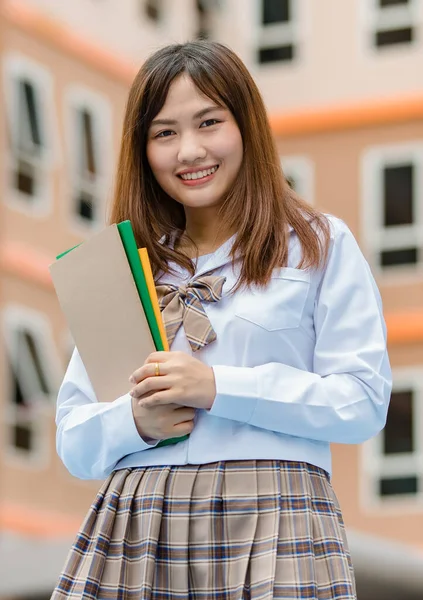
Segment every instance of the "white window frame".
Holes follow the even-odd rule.
[[[376,275],[382,277],[384,282],[399,285],[404,284],[404,277],[411,277],[420,279],[423,275],[423,204],[421,200],[423,193],[423,140],[412,143],[370,147],[362,154],[361,167],[362,228],[363,234],[363,244],[368,259]],[[399,166],[403,164],[413,164],[414,179],[413,183],[415,224],[384,228],[383,223],[383,168],[391,166]],[[412,246],[414,245],[421,249],[420,256],[420,262],[414,265],[402,265],[386,267],[381,267],[377,258],[380,251]]]
[[[412,49],[421,44],[422,38],[423,14],[423,4],[422,0],[409,0],[409,5],[405,6],[380,7],[377,0],[361,0],[360,5],[360,29],[364,37],[363,44],[366,52],[374,56],[383,56],[387,54],[403,52],[407,52]],[[411,27],[414,31],[413,40],[409,43],[388,45],[379,47],[374,43],[376,33],[379,31],[393,29],[399,29],[404,27]]]
[[[255,32],[252,64],[257,68],[261,69],[279,68],[288,68],[293,65],[297,68],[302,57],[302,43],[305,38],[305,18],[304,0],[291,0],[291,20],[286,23],[278,23],[267,25],[262,24],[262,0],[253,0],[253,4],[255,13]],[[258,54],[261,49],[273,48],[285,44],[294,46],[294,59],[287,61],[272,61],[263,63],[259,61]]]
[[[43,372],[53,393],[32,397],[34,386],[31,382],[31,378],[35,376],[30,367],[15,375],[20,378],[23,394],[27,394],[33,403],[34,410],[30,420],[33,431],[34,447],[28,451],[17,448],[10,439],[6,439],[5,454],[11,462],[18,462],[20,466],[35,468],[45,468],[49,464],[51,443],[51,423],[54,418],[55,402],[60,383],[62,371],[53,337],[51,325],[46,315],[30,308],[18,305],[7,305],[3,312],[3,328],[8,364],[16,364],[17,342],[17,333],[24,329],[28,330],[35,337],[43,368]],[[20,418],[18,412],[10,402],[6,402],[4,408],[4,418],[6,425],[12,426],[27,420]],[[4,390],[5,397],[9,399],[10,391],[7,387],[11,379],[8,379]]]
[[[68,160],[69,169],[68,174],[67,207],[66,220],[71,223],[72,230],[78,235],[85,235],[93,231],[99,230],[105,225],[106,215],[107,196],[111,179],[110,175],[113,163],[112,112],[110,103],[106,97],[88,88],[75,84],[68,87],[65,92],[66,132]],[[76,112],[87,109],[93,118],[93,146],[98,173],[93,181],[89,181],[89,176],[81,178],[79,160],[82,139],[78,137],[77,128],[75,124]],[[87,220],[78,215],[76,204],[75,190],[80,186],[86,191],[93,194],[97,202],[94,203],[94,217],[92,221]]]
[[[5,195],[5,202],[13,209],[33,217],[44,218],[51,213],[53,206],[53,170],[58,162],[58,151],[56,137],[52,134],[57,128],[52,74],[43,66],[20,54],[10,53],[4,57],[3,74],[5,94],[5,107],[10,141],[12,148],[7,143],[6,159],[5,164],[7,172],[6,178],[7,184]],[[36,194],[29,199],[27,195],[17,189],[12,180],[12,175],[16,166],[18,150],[13,150],[17,145],[19,117],[19,99],[18,80],[28,79],[33,86],[40,101],[39,124],[43,145],[38,158],[25,152],[21,154],[26,160],[34,165],[38,173]]]
[[[413,389],[413,430],[415,446],[415,451],[409,454],[401,453],[388,456],[383,454],[383,432],[374,438],[362,445],[361,460],[362,477],[361,486],[361,501],[363,509],[374,509],[397,513],[403,511],[405,506],[419,510],[423,510],[423,365],[396,369],[393,372],[393,392],[399,392]],[[417,494],[407,494],[389,497],[381,497],[378,492],[378,486],[380,479],[389,476],[395,477],[406,476],[416,476],[419,481],[419,488]]]
[[[296,191],[300,197],[312,206],[315,204],[315,191],[314,162],[309,158],[302,155],[288,155],[286,156],[281,156],[281,163],[284,174],[286,178],[292,177],[296,182]]]

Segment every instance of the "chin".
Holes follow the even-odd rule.
[[[210,193],[211,191],[207,190],[208,193],[200,193],[189,195],[181,195],[181,203],[187,206],[194,207],[205,207],[203,208],[215,207],[221,205],[223,201],[222,199],[225,198],[225,192],[217,192]]]
[[[188,200],[190,201],[181,200],[180,202],[185,208],[202,209],[215,208],[220,206],[223,202],[216,200]]]

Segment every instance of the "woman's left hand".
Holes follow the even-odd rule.
[[[156,352],[151,354],[141,368],[136,370],[130,378],[130,382],[135,384],[130,393],[132,397],[138,399],[139,406],[151,406],[170,403],[200,409],[211,409],[216,395],[216,388],[213,369],[197,359],[182,352],[176,351],[174,352]],[[156,375],[156,362],[159,366],[159,375]]]

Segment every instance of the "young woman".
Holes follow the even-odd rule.
[[[111,403],[98,403],[77,349],[73,355],[58,396],[57,423],[57,451],[72,475],[86,479],[107,478],[90,510],[71,551],[53,598],[214,599],[355,599],[353,572],[340,509],[331,485],[330,442],[359,443],[377,434],[384,425],[392,385],[380,296],[368,266],[347,226],[339,219],[319,213],[298,198],[284,180],[261,97],[247,69],[233,52],[218,43],[195,42],[163,48],[146,60],[129,92],[111,221],[131,219],[139,245],[148,247],[172,351],[152,354],[130,377],[133,391]],[[158,441],[190,434],[187,440],[157,447]]]

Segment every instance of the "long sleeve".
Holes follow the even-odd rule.
[[[352,234],[344,223],[339,222],[335,236],[331,240],[328,261],[317,290],[314,312],[315,343],[312,372],[277,363],[270,363],[252,367],[214,366],[217,394],[210,413],[216,416],[243,422],[257,427],[298,437],[338,443],[360,443],[377,434],[385,424],[391,389],[391,373],[386,346],[386,332],[380,295],[370,270]]]
[[[82,479],[103,479],[111,473],[120,459],[129,454],[151,448],[139,435],[134,422],[131,405],[131,397],[127,394],[110,403],[99,403],[97,399],[77,349],[75,349],[58,394],[56,420],[57,427],[56,442],[59,456],[71,474]]]

